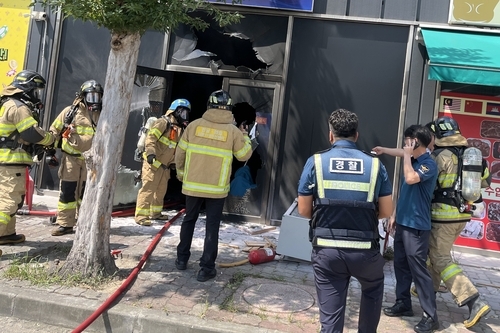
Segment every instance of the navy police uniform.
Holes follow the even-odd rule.
[[[313,249],[311,258],[315,276],[315,281],[320,310],[321,333],[343,332],[346,299],[351,275],[360,282],[362,289],[358,333],[375,333],[379,322],[383,295],[384,281],[383,267],[384,260],[380,253],[377,210],[376,203],[379,197],[392,195],[392,188],[386,169],[379,159],[360,151],[352,141],[341,140],[334,143],[331,149],[314,155],[308,159],[299,182],[298,193],[302,196],[313,195],[314,203],[311,224],[311,238]]]
[[[411,302],[410,287],[413,278],[418,293],[418,297],[422,308],[436,323],[438,321],[433,283],[426,264],[429,246],[429,239],[431,231],[431,212],[430,208],[433,193],[438,175],[436,163],[429,154],[425,153],[416,159],[412,159],[412,167],[419,174],[420,182],[409,186],[404,180],[402,183],[396,211],[396,231],[394,241],[394,269],[397,282],[396,287],[396,300],[404,304],[404,308],[411,310]]]

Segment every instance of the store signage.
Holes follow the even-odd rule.
[[[500,0],[451,0],[450,5],[449,24],[461,24],[483,26],[500,26]]]
[[[500,251],[500,98],[485,96],[443,92],[440,99],[440,109],[439,116],[451,116],[458,122],[462,135],[467,138],[468,144],[481,150],[483,158],[487,161],[488,167],[492,176],[491,186],[482,189],[482,196],[486,206],[484,213],[478,217],[474,217],[469,221],[454,244],[483,249]]]
[[[31,0],[3,0],[0,4],[0,75],[0,89],[12,82],[14,76],[23,69],[27,43],[28,38],[28,34],[30,7]]]
[[[314,0],[243,0],[239,3],[235,4],[236,5],[255,7],[267,8],[289,10],[308,11],[312,12],[313,8]],[[207,0],[210,2],[224,4],[223,0]],[[226,0],[225,4],[232,4],[232,0]]]

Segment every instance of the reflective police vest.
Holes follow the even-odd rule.
[[[379,159],[353,148],[340,145],[335,145],[326,152],[314,155],[316,178],[316,184],[317,198],[315,198],[311,223],[312,231],[312,245],[322,247],[365,249],[377,248],[379,239],[378,221],[374,199],[375,188],[379,170]]]

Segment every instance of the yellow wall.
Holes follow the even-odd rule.
[[[23,69],[26,51],[29,24],[30,20],[29,15],[32,9],[28,7],[32,0],[2,0],[0,4],[0,83],[4,86],[10,84],[14,75]]]

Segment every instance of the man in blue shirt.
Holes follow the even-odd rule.
[[[333,112],[329,119],[329,137],[332,148],[309,157],[304,168],[298,185],[298,213],[311,220],[310,236],[313,247],[311,258],[313,267],[320,311],[321,333],[337,333],[343,331],[346,300],[350,278],[354,277],[360,282],[362,291],[358,329],[358,333],[375,333],[380,319],[384,285],[383,267],[385,262],[380,253],[378,226],[378,218],[388,218],[393,211],[392,194],[392,187],[385,168],[379,159],[361,151],[356,147],[358,120],[356,114],[347,110],[340,109]]]
[[[405,140],[403,168],[404,174],[404,180],[402,184],[396,210],[389,220],[388,228],[391,233],[395,228],[394,245],[394,269],[397,282],[396,287],[396,302],[394,306],[384,309],[384,313],[389,316],[413,316],[411,301],[410,287],[413,279],[416,286],[420,303],[423,310],[423,316],[421,320],[413,329],[418,333],[429,333],[439,328],[436,306],[436,301],[432,279],[427,268],[426,262],[429,246],[429,238],[431,230],[431,214],[430,209],[432,197],[438,174],[437,166],[435,162],[427,152],[427,146],[431,143],[432,134],[428,128],[420,125],[412,125],[404,131]]]

